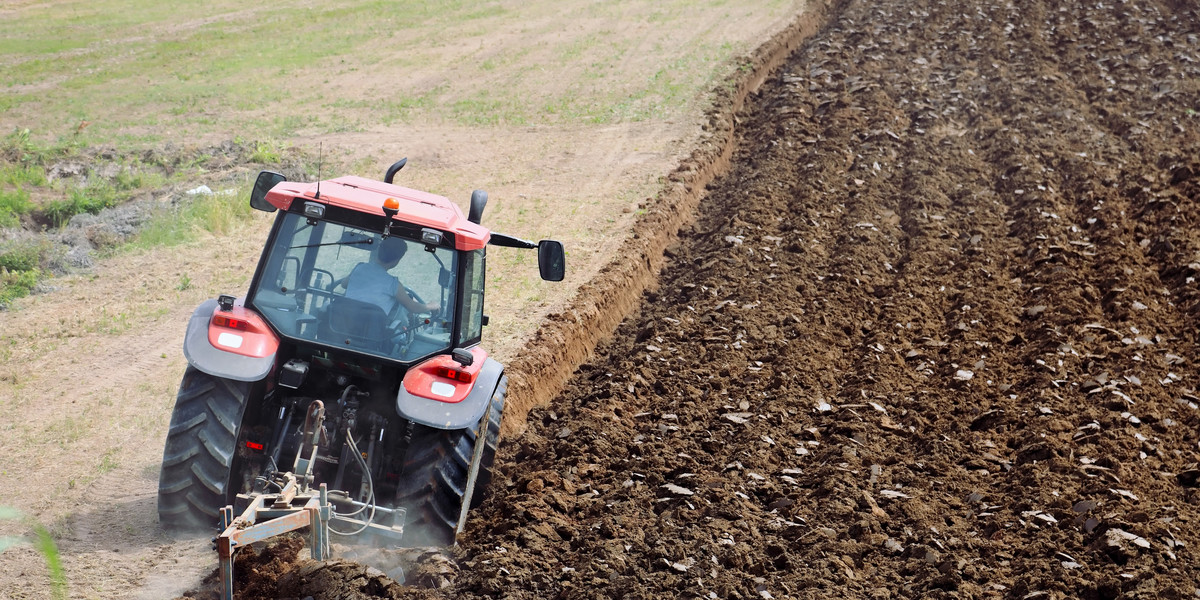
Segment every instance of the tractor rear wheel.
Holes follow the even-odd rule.
[[[465,492],[476,438],[476,429],[443,430],[416,424],[397,489],[397,505],[406,509],[404,546],[450,546],[453,542]],[[503,376],[495,389],[488,412],[483,417],[487,422],[484,446],[471,504],[474,508],[482,501],[492,476],[507,385],[507,377]]]
[[[253,384],[213,376],[189,366],[183,376],[171,420],[161,467],[158,497],[159,519],[163,526],[172,529],[214,529],[218,523],[220,509],[230,503],[237,442],[244,412]]]

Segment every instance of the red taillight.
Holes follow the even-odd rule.
[[[223,315],[218,314],[213,316],[212,323],[213,325],[240,330],[244,330],[248,329],[248,322]]]
[[[262,451],[265,449],[263,444],[251,441],[246,441],[245,443],[246,447],[252,450],[258,451]]]
[[[472,383],[474,376],[470,373],[447,367],[439,367],[435,369],[434,375],[441,377],[450,379],[465,383]]]

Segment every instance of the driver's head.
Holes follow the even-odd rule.
[[[407,244],[403,239],[393,236],[383,239],[377,254],[378,262],[385,267],[390,268],[396,265],[404,255],[407,249]]]

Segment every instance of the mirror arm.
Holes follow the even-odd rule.
[[[492,232],[488,244],[496,246],[526,249],[538,248],[538,244],[525,240],[504,234]]]

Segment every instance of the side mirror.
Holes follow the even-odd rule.
[[[538,261],[541,278],[547,281],[563,281],[565,274],[565,252],[561,242],[553,240],[541,240],[538,244]]]
[[[251,194],[250,201],[251,207],[255,209],[270,213],[275,211],[276,207],[268,202],[266,198],[267,193],[277,184],[286,180],[285,176],[277,172],[265,171],[261,171],[258,175]]]

